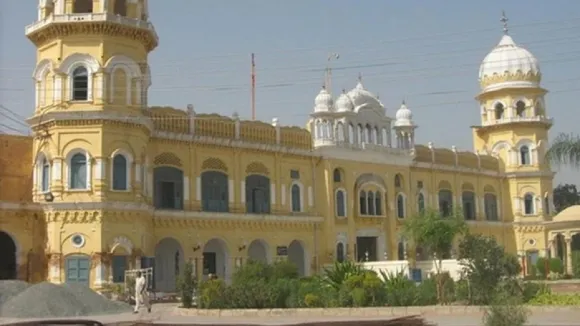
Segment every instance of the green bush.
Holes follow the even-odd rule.
[[[193,305],[193,297],[196,285],[195,277],[192,264],[189,260],[185,264],[182,274],[179,277],[177,283],[181,298],[182,307],[187,308],[191,308]]]
[[[197,303],[199,308],[210,309],[223,309],[231,307],[230,303],[228,299],[227,287],[224,281],[220,279],[216,279],[214,280],[210,280],[200,283],[198,290],[198,294]]]
[[[437,292],[437,284],[434,278],[428,278],[416,286],[416,301],[415,305],[425,306],[428,305],[435,305],[438,303]]]
[[[384,284],[374,271],[367,271],[361,274],[352,275],[345,280],[339,292],[339,300],[342,306],[360,307],[381,306],[385,304],[386,294]]]
[[[485,326],[521,326],[525,325],[529,314],[529,312],[525,307],[521,305],[521,298],[507,291],[505,287],[501,287],[494,291],[492,302],[492,304],[484,308],[484,312],[483,321]]]
[[[291,294],[288,305],[292,307],[326,308],[331,307],[339,307],[338,296],[338,291],[327,283],[322,277],[314,277],[310,278],[304,278],[300,280],[297,292]]]
[[[386,293],[386,304],[389,306],[411,306],[417,303],[418,296],[417,285],[402,272],[397,273],[380,271]]]
[[[545,292],[547,293],[541,293],[529,300],[528,304],[533,305],[543,305],[566,306],[580,306],[580,294],[560,294]]]

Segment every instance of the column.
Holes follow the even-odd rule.
[[[549,240],[550,258],[554,258],[557,257],[557,243],[555,239],[551,239],[552,240]]]
[[[571,275],[573,274],[572,263],[572,250],[571,246],[572,240],[571,238],[567,238],[565,239],[566,247],[566,274]]]
[[[107,168],[106,159],[108,158],[102,157],[95,157],[95,167],[94,171],[95,175],[95,183],[94,187],[96,195],[99,197],[104,197],[107,190],[106,187],[107,183],[106,181],[107,175],[106,166]]]
[[[107,252],[98,252],[92,254],[91,259],[92,267],[94,270],[94,278],[93,287],[99,288],[103,286],[103,284],[107,283],[107,268],[109,264],[110,258],[110,254]]]
[[[61,266],[62,254],[58,253],[50,253],[49,255],[48,253],[49,262],[48,267],[49,265],[49,276],[48,278],[49,282],[54,283],[61,283]]]

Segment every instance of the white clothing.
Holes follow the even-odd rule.
[[[148,292],[147,289],[147,279],[143,276],[136,278],[135,287],[135,307],[134,312],[138,312],[141,305],[145,306],[149,311],[151,308]]]

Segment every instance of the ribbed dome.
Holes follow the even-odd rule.
[[[327,91],[325,87],[323,87],[315,99],[315,112],[322,112],[331,111],[333,107],[333,100],[331,94]]]
[[[412,111],[408,108],[404,102],[403,102],[401,106],[397,111],[396,113],[396,117],[395,126],[399,127],[408,126],[414,126],[413,119],[413,115]]]
[[[506,34],[502,38],[498,45],[486,56],[481,64],[479,74],[479,78],[482,88],[486,91],[507,87],[539,87],[540,68],[538,61],[535,56],[526,49],[515,44],[511,36]]]
[[[361,81],[359,81],[354,89],[353,89],[346,94],[351,100],[353,104],[355,109],[357,109],[362,106],[367,105],[377,108],[382,107],[382,105],[375,95],[368,91],[364,88]]]
[[[337,111],[340,112],[346,112],[351,111],[354,109],[354,105],[350,98],[347,95],[343,89],[343,93],[337,98],[335,105]]]

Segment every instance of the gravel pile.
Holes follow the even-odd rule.
[[[26,282],[18,280],[8,280],[4,281],[0,281],[0,307],[6,302],[15,296],[19,294],[29,287],[29,284]]]
[[[8,283],[0,280],[0,290],[4,297],[4,288],[7,288],[9,293],[15,293],[20,288],[20,293],[14,294],[0,305],[0,317],[23,318],[70,317],[96,315],[114,314],[130,312],[132,307],[125,303],[117,302],[109,300],[83,285],[69,285],[71,284],[58,285],[45,282],[33,285],[26,286],[20,283],[6,284]]]

